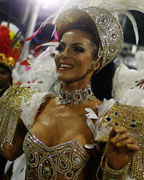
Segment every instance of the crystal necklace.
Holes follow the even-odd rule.
[[[73,105],[78,105],[82,103],[87,99],[89,100],[93,100],[94,96],[93,92],[92,91],[90,85],[88,85],[84,88],[86,89],[81,90],[83,89],[77,89],[71,92],[69,92],[63,89],[61,85],[60,92],[60,96],[59,98],[61,102],[61,104],[69,104],[73,102],[75,104]]]

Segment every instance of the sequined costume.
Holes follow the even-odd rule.
[[[27,168],[27,172],[26,179],[50,179],[54,180],[59,179],[64,179],[69,180],[67,179],[77,180],[80,174],[88,161],[89,155],[84,148],[80,146],[80,144],[76,141],[72,141],[65,143],[52,147],[48,147],[40,141],[33,135],[29,132],[26,136],[23,144],[24,152],[26,155]]]
[[[132,137],[134,137],[136,143],[140,148],[140,150],[135,156],[130,164],[128,173],[130,178],[139,180],[143,180],[144,176],[143,174],[144,172],[144,164],[143,160],[144,156],[144,134],[143,130],[144,126],[144,120],[143,122],[144,116],[144,107],[140,107],[134,106],[125,105],[117,103],[115,103],[109,110],[105,115],[103,119],[103,123],[107,123],[107,126],[118,126],[118,125],[126,127],[130,133]]]
[[[33,119],[35,116],[38,109],[43,101],[50,94],[46,93],[39,93],[29,89],[21,87],[15,86],[8,89],[11,93],[6,92],[2,98],[1,102],[5,101],[5,106],[0,110],[8,112],[4,114],[0,113],[0,118],[6,118],[8,123],[3,123],[0,121],[5,130],[8,128],[11,131],[1,131],[0,142],[2,147],[6,142],[11,144],[13,140],[15,132],[17,134],[16,128],[18,125],[20,117],[23,117],[23,123],[27,126],[28,131],[23,144],[23,148],[25,153],[27,168],[26,172],[27,179],[63,179],[73,179],[77,180],[80,174],[88,162],[90,155],[77,141],[72,141],[68,142],[52,147],[48,147],[34,136],[31,132],[30,129],[33,123]],[[125,105],[121,105],[117,103],[109,101],[104,103],[99,110],[99,115],[103,117],[102,120],[101,126],[97,134],[99,141],[107,141],[107,136],[102,128],[105,123],[110,127],[116,125],[122,125],[127,127],[131,133],[137,140],[138,145],[141,147],[141,151],[136,155],[130,166],[131,169],[129,170],[130,174],[128,177],[135,178],[139,180],[142,180],[143,176],[143,163],[142,159],[143,155],[143,139],[144,135],[142,133],[143,125],[143,121],[140,120],[144,118],[144,113],[143,108],[129,106]],[[14,103],[11,103],[11,108],[5,109],[9,106],[6,101],[7,97],[10,101],[12,97],[18,106],[14,107]],[[8,114],[13,112],[14,108],[18,110],[9,118]],[[87,120],[88,119],[92,118],[93,114],[89,117],[86,113]],[[21,107],[23,107],[22,115],[18,114],[21,112]],[[22,100],[22,104],[20,108],[20,100]],[[35,108],[35,103],[38,103],[37,107]],[[24,116],[26,112],[29,116]],[[92,110],[88,112],[91,114]],[[29,112],[31,112],[31,117],[29,113]],[[99,137],[99,131],[101,135]],[[86,112],[88,111],[86,108]],[[29,109],[26,108],[29,107]]]
[[[30,129],[33,125],[33,121],[37,113],[37,111],[45,98],[51,94],[47,93],[39,93],[24,87],[14,86],[9,88],[3,97],[0,103],[2,115],[0,112],[1,132],[0,141],[2,150],[6,143],[12,145],[14,137],[17,132],[17,128],[20,122],[19,123],[20,117],[28,130],[28,132],[24,140],[23,147],[26,159],[27,168],[26,169],[26,175],[27,179],[72,179],[77,180],[80,174],[85,167],[89,159],[89,155],[85,149],[85,148],[80,145],[76,140],[68,142],[52,147],[48,147],[34,136],[30,131]],[[5,102],[5,106],[1,105]],[[19,102],[22,101],[22,104]],[[11,112],[11,117],[10,115]]]
[[[29,179],[53,179],[64,180],[73,179],[78,180],[85,179],[85,176],[81,177],[81,175],[87,167],[89,159],[87,154],[83,147],[79,146],[79,144],[75,141],[65,142],[65,143],[50,147],[45,146],[44,144],[31,133],[31,128],[33,128],[35,119],[39,109],[46,98],[50,97],[52,95],[50,93],[46,93],[30,92],[31,96],[27,99],[27,96],[22,97],[22,94],[18,92],[17,95],[21,100],[21,104],[18,108],[18,118],[13,118],[16,114],[11,114],[10,118],[7,117],[7,124],[2,126],[6,129],[2,131],[2,135],[0,138],[0,142],[3,147],[7,143],[12,144],[14,135],[18,132],[13,129],[11,137],[9,132],[6,130],[14,127],[11,124],[11,119],[14,120],[15,128],[19,125],[19,121],[21,118],[28,131],[28,133],[25,137],[23,145],[23,149],[25,153],[27,170],[26,171],[26,177]],[[77,0],[78,4],[71,4],[75,6],[68,10],[69,6],[56,18],[56,29],[60,40],[64,33],[76,25],[82,25],[89,27],[93,31],[99,36],[99,47],[97,53],[97,58],[90,65],[88,69],[92,70],[92,65],[96,66],[101,60],[101,65],[99,70],[112,61],[117,57],[122,48],[123,36],[121,27],[117,18],[111,14],[109,10],[102,9],[95,4],[96,1],[91,1],[88,8],[88,6],[82,6],[81,10],[77,5],[84,5]],[[108,172],[106,177],[104,172],[103,180],[110,179],[122,180],[129,176],[127,172],[123,175],[124,174],[117,175],[122,171],[112,170]],[[97,119],[96,124],[92,126],[91,117],[86,118],[87,116],[84,117],[89,126],[94,127],[92,131],[95,137],[98,133],[98,127],[101,128],[99,123],[102,118],[109,109],[107,109],[102,115],[97,118],[95,114],[93,119]],[[102,127],[103,129],[99,131],[104,137],[103,130],[108,129],[102,126]],[[49,109],[54,113],[54,109],[56,109],[56,106],[52,106],[53,109]],[[5,112],[0,122],[4,119]],[[84,147],[90,147],[87,143]],[[96,167],[94,163],[91,167]],[[91,147],[95,147],[93,143]],[[108,173],[110,172],[114,172],[114,174]],[[85,129],[89,128],[86,125]],[[95,161],[96,164],[100,162]],[[59,104],[63,105],[60,101]],[[98,141],[102,140],[97,138]],[[16,95],[14,100],[16,101]],[[50,104],[48,108],[51,108]],[[93,111],[89,109],[89,112]],[[94,170],[93,173],[97,173]],[[79,101],[78,105],[81,103]],[[85,110],[88,110],[86,107]],[[48,135],[45,137],[48,138]],[[97,151],[94,153],[97,154]],[[9,123],[11,126],[10,128]],[[94,169],[97,170],[98,168]]]

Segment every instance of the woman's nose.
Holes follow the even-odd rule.
[[[69,48],[65,48],[63,52],[61,53],[62,55],[67,57],[68,56],[70,52]]]

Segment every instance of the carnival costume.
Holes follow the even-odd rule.
[[[33,126],[34,120],[41,105],[47,97],[49,99],[55,96],[61,100],[61,104],[66,104],[71,102],[64,99],[65,95],[70,95],[65,91],[61,93],[59,84],[57,87],[53,86],[53,91],[50,86],[51,92],[38,92],[29,88],[15,86],[9,89],[2,98],[0,104],[0,136],[1,150],[7,144],[12,145],[14,136],[18,133],[18,128],[20,131],[20,118],[28,130],[28,132],[24,139],[23,148],[25,154],[27,170],[26,171],[26,178],[31,179],[57,179],[60,177],[67,180],[75,180],[79,179],[79,175],[86,166],[90,157],[85,148],[80,145],[77,141],[71,141],[52,147],[48,147],[38,139],[31,133],[31,127]],[[121,28],[116,16],[111,14],[108,10],[104,9],[105,3],[101,4],[100,1],[97,1],[101,8],[97,7],[94,1],[81,2],[76,1],[70,9],[65,8],[66,6],[69,7],[69,2],[64,8],[62,11],[57,14],[56,21],[56,29],[59,37],[63,36],[63,33],[72,28],[74,25],[79,24],[85,25],[92,28],[91,31],[97,31],[100,37],[101,47],[98,54],[99,63],[103,57],[100,69],[115,59],[118,55],[122,47],[123,37]],[[85,108],[86,113],[85,116],[86,121],[93,133],[95,138],[95,143],[90,145],[86,143],[85,147],[90,149],[97,145],[96,142],[106,142],[112,126],[115,126],[121,124],[129,129],[133,134],[134,130],[139,135],[139,129],[135,130],[134,128],[142,128],[143,108],[138,108],[117,104],[112,99],[109,103],[105,102],[99,109],[99,113],[98,118],[91,108]],[[114,170],[109,168],[107,164],[103,168],[101,162],[98,169],[97,176],[99,172],[103,171],[104,177],[105,180],[114,179],[120,180],[125,179],[131,179],[135,178],[141,180],[143,179],[143,169],[140,171],[143,162],[139,160],[143,154],[142,150],[136,157],[136,163],[131,162],[128,167],[121,170]],[[78,104],[82,103],[85,99],[91,100],[93,95],[89,87],[82,90],[73,92],[73,94],[80,94],[85,91],[86,91],[83,96],[75,100],[74,97],[72,101]],[[128,9],[136,9],[134,1],[130,1],[132,6]],[[142,11],[141,6],[144,6],[143,2],[139,1],[140,10]],[[127,118],[127,114],[124,113],[131,111],[131,116]],[[94,125],[92,119],[98,119]],[[141,141],[137,143],[141,146]],[[77,6],[81,3],[81,7]],[[130,172],[130,168],[132,168],[131,174]],[[135,166],[137,169],[133,170]],[[133,135],[137,137],[137,134]],[[136,116],[132,115],[136,114]]]
[[[12,70],[14,66],[18,60],[19,56],[20,56],[21,46],[19,40],[15,41],[15,33],[9,28],[5,25],[2,25],[1,23],[0,28],[0,67],[2,67],[9,75],[9,80],[7,80],[8,82],[5,81],[6,84],[4,84],[3,80],[3,76],[2,74],[2,79],[0,79],[1,83],[0,81],[1,86],[0,91],[0,98],[4,93],[12,84]],[[4,157],[0,156],[0,177],[2,180],[4,173],[4,169],[6,161],[6,160]]]

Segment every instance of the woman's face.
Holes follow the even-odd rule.
[[[56,67],[57,71],[58,79],[63,81],[70,82],[76,81],[82,78],[87,72],[90,65],[93,60],[92,54],[91,37],[89,34],[83,31],[76,29],[68,31],[63,35],[63,36],[59,44],[58,49],[57,47],[58,52],[55,57]]]
[[[6,70],[8,69],[3,68],[5,67],[0,66],[0,88],[4,88],[7,87],[8,83],[9,85],[10,79],[10,73]]]

